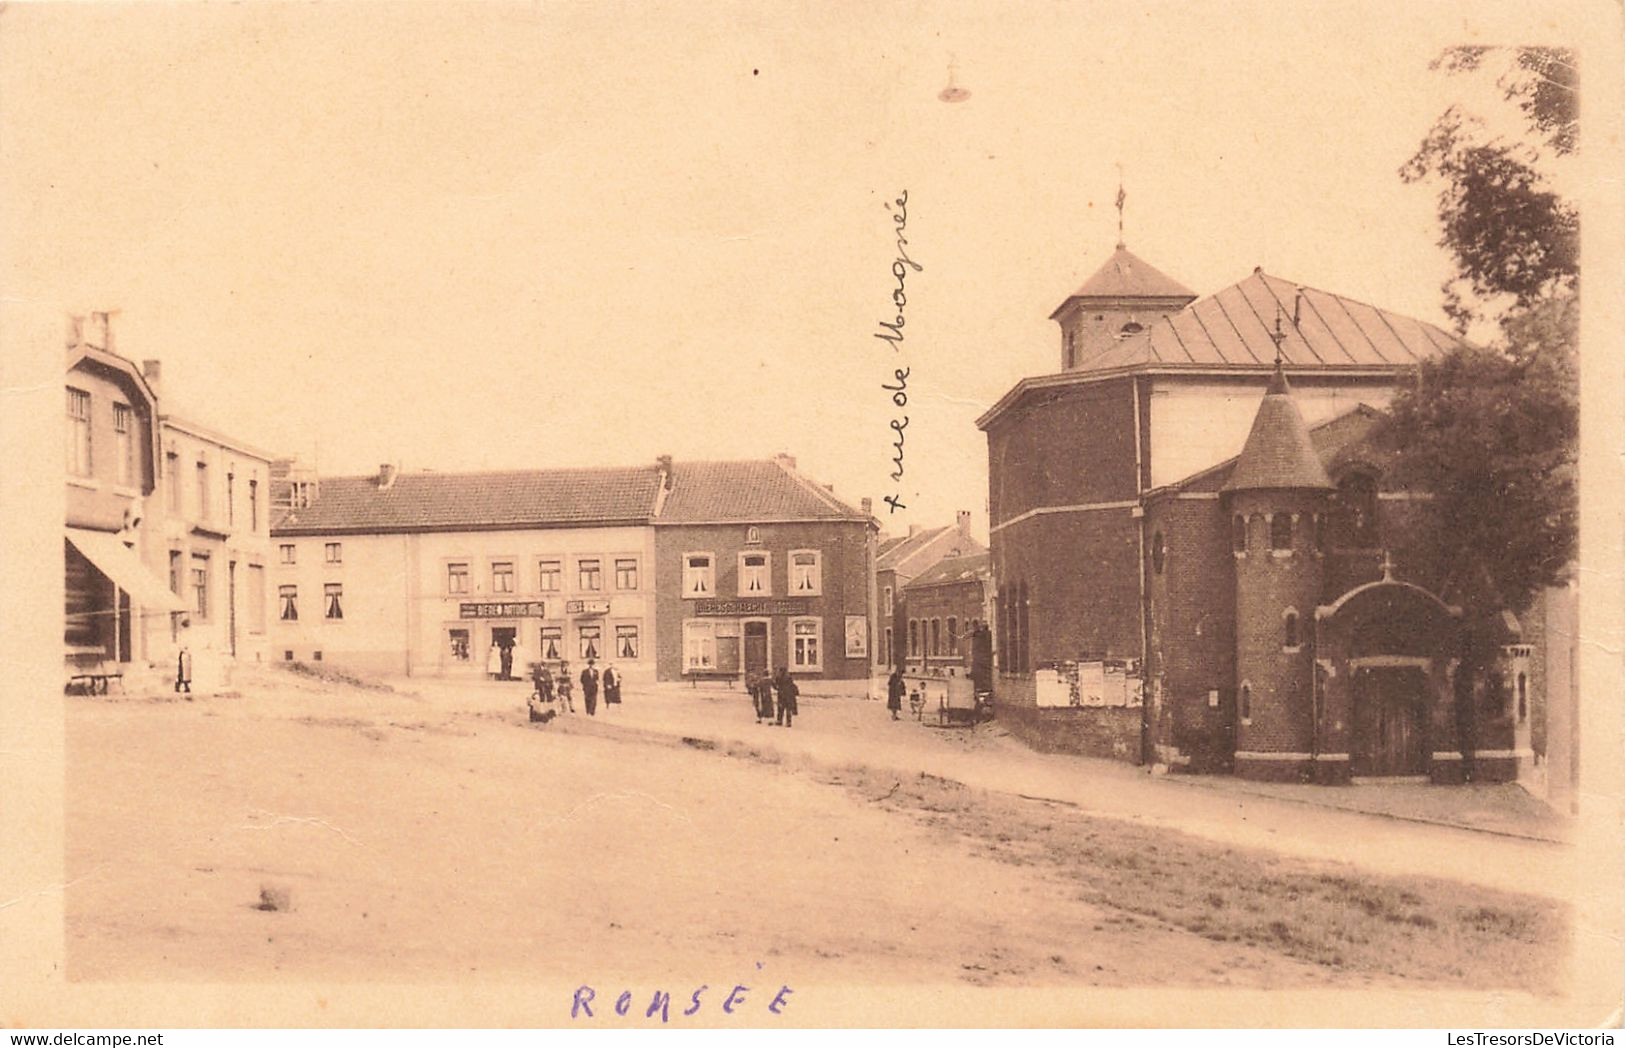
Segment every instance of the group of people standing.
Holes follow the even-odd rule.
[[[797,699],[800,690],[786,668],[780,667],[774,674],[754,673],[748,674],[746,680],[747,692],[751,697],[758,724],[766,722],[791,728],[794,715],[798,712]]]
[[[561,662],[557,678],[545,662],[534,662],[531,666],[532,693],[529,700],[530,721],[543,723],[557,713],[575,713],[574,683],[568,662]],[[579,675],[583,705],[588,716],[595,716],[601,689],[606,707],[622,703],[622,677],[612,664],[600,674],[591,658]]]

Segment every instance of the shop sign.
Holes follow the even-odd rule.
[[[530,601],[526,602],[481,602],[459,603],[459,618],[464,619],[528,617],[545,617],[545,603],[541,601]]]
[[[566,615],[604,615],[610,612],[610,601],[605,599],[597,600],[575,600],[566,602]]]
[[[806,598],[786,599],[755,598],[751,599],[717,599],[699,600],[695,602],[694,613],[699,616],[726,616],[795,615],[807,613],[811,604]]]

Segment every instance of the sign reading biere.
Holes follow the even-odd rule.
[[[807,613],[810,604],[804,599],[747,598],[743,599],[719,599],[699,600],[695,602],[694,613],[698,616],[793,615]]]
[[[527,617],[545,617],[545,603],[541,601],[530,601],[526,602],[480,602],[460,603],[459,608],[459,619]]]

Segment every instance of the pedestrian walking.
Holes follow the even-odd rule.
[[[605,705],[621,704],[622,700],[621,689],[622,681],[620,672],[612,664],[604,670],[602,680]]]
[[[556,685],[560,703],[564,712],[576,713],[573,703],[573,684],[568,663],[561,661]]]
[[[596,712],[600,679],[600,675],[594,665],[594,660],[589,658],[586,666],[580,674],[580,679],[586,711],[589,716],[594,716]]]
[[[178,655],[175,689],[176,693],[184,692],[189,695],[191,691],[193,664],[193,658],[188,646],[184,645],[180,648]]]
[[[793,717],[798,711],[797,700],[799,689],[786,668],[781,666],[773,683],[777,696],[777,714],[774,724],[791,728]]]
[[[906,685],[900,668],[895,668],[888,681],[888,691],[887,706],[894,721],[898,720]]]

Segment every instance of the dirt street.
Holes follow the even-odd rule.
[[[606,718],[526,724],[519,687],[433,685],[408,693],[354,688],[268,671],[232,696],[179,701],[77,699],[68,701],[68,958],[72,979],[386,980],[551,978],[613,984],[661,979],[725,985],[747,971],[766,983],[1061,985],[1357,986],[1401,981],[1411,974],[1242,925],[1191,906],[1172,879],[1161,902],[1125,906],[1108,891],[1109,857],[1180,845],[1168,829],[1134,827],[1155,837],[1117,840],[1112,826],[1061,806],[919,777],[906,783],[883,764],[818,761],[807,755],[656,730],[623,707]],[[1433,887],[1396,890],[1316,875],[1316,868],[1215,850],[1241,900],[1261,890],[1249,871],[1304,887],[1305,906],[1328,892],[1357,900],[1374,928],[1448,919],[1448,906],[1478,904],[1485,917],[1449,941],[1490,961],[1430,969],[1429,978],[1456,985],[1502,984],[1541,992],[1520,970],[1488,975],[1497,949],[1523,951],[1534,971],[1552,966],[1559,915],[1551,904],[1474,887],[1437,903]],[[697,718],[795,738],[794,732],[757,727],[723,701],[689,704]],[[876,704],[849,703],[853,716],[884,716]],[[1033,842],[1054,830],[1060,843],[1046,849]],[[957,736],[924,745],[967,746]]]

